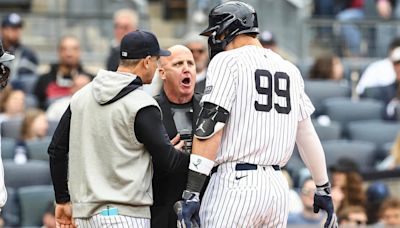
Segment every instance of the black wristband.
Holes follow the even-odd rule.
[[[322,185],[316,185],[317,188],[321,188],[330,187],[330,183],[328,182]]]
[[[187,190],[193,192],[197,192],[199,193],[202,189],[207,177],[206,175],[205,175],[189,169],[187,183]]]

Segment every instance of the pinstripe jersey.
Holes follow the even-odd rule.
[[[304,83],[298,68],[282,58],[271,50],[249,45],[220,53],[212,59],[208,68],[205,92],[201,102],[209,102],[221,106],[229,111],[230,115],[225,127],[216,160],[218,164],[229,162],[243,162],[261,165],[275,165],[284,166],[290,158],[295,144],[298,121],[308,118],[315,109],[304,90]]]

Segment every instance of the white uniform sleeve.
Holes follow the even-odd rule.
[[[309,118],[314,111],[315,109],[310,99],[306,93],[305,94],[304,86],[304,82],[300,75],[300,99],[299,103],[300,107],[298,119],[298,121],[301,121],[306,119]]]
[[[312,123],[310,117],[304,120],[299,122],[297,131],[296,140],[297,145],[302,159],[306,166],[309,170],[316,185],[322,185],[328,182],[328,178],[326,164],[325,155],[320,141]]]
[[[0,211],[5,204],[7,200],[7,192],[5,187],[4,178],[4,170],[3,163],[1,157],[1,144],[0,147]]]
[[[202,99],[201,103],[205,102],[209,102],[217,105],[222,107],[228,111],[231,111],[232,104],[236,97],[236,91],[237,69],[237,65],[235,59],[231,56],[221,53],[214,57],[211,62],[207,70],[206,81],[206,85]]]

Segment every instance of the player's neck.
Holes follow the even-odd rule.
[[[242,47],[247,45],[251,45],[259,47],[262,47],[261,43],[255,38],[248,35],[242,34],[243,35],[239,35],[236,37],[228,44],[227,49],[228,50],[230,50]]]

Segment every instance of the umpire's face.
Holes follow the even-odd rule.
[[[167,57],[161,57],[161,66],[159,69],[160,77],[164,82],[164,89],[168,90],[169,94],[173,94],[178,97],[185,96],[192,96],[194,92],[194,88],[196,80],[196,69],[195,62],[193,56],[191,52],[187,47],[181,45],[177,45],[170,48],[171,55]]]

